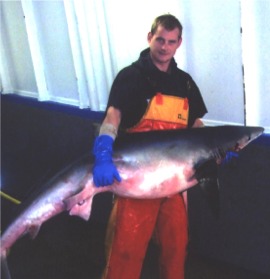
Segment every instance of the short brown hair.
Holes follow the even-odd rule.
[[[154,35],[156,32],[159,25],[163,26],[166,30],[170,31],[176,28],[180,29],[179,30],[179,39],[181,38],[182,34],[183,27],[179,20],[174,16],[170,14],[163,14],[165,15],[158,16],[154,21],[151,27],[151,33]]]

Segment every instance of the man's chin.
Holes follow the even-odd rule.
[[[165,55],[159,55],[157,58],[160,63],[166,63],[171,62],[169,61],[173,58],[171,56]]]

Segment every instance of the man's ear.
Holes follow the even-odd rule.
[[[182,42],[182,37],[181,37],[178,42],[178,48],[181,46]]]
[[[149,32],[147,36],[147,40],[149,44],[153,36],[151,32]]]

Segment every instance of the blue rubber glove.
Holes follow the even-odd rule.
[[[114,141],[113,138],[107,135],[99,135],[95,140],[94,146],[93,149],[93,153],[95,156],[95,162],[93,168],[93,176],[94,182],[97,187],[106,186],[113,184],[114,180],[115,179],[120,182],[121,178],[112,160],[112,156],[113,150],[112,146]]]
[[[236,152],[232,151],[228,151],[226,154],[226,155],[222,162],[223,165],[229,164],[234,158],[239,158],[239,154]]]

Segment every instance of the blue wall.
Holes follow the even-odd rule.
[[[213,216],[209,207],[201,192],[199,187],[195,187],[189,190],[189,203],[190,201],[189,213],[191,240],[191,249],[203,255],[252,270],[270,275],[270,202],[270,136],[265,134],[246,147],[240,154],[239,158],[235,159],[228,164],[219,168],[220,194],[220,214],[218,219]]]

